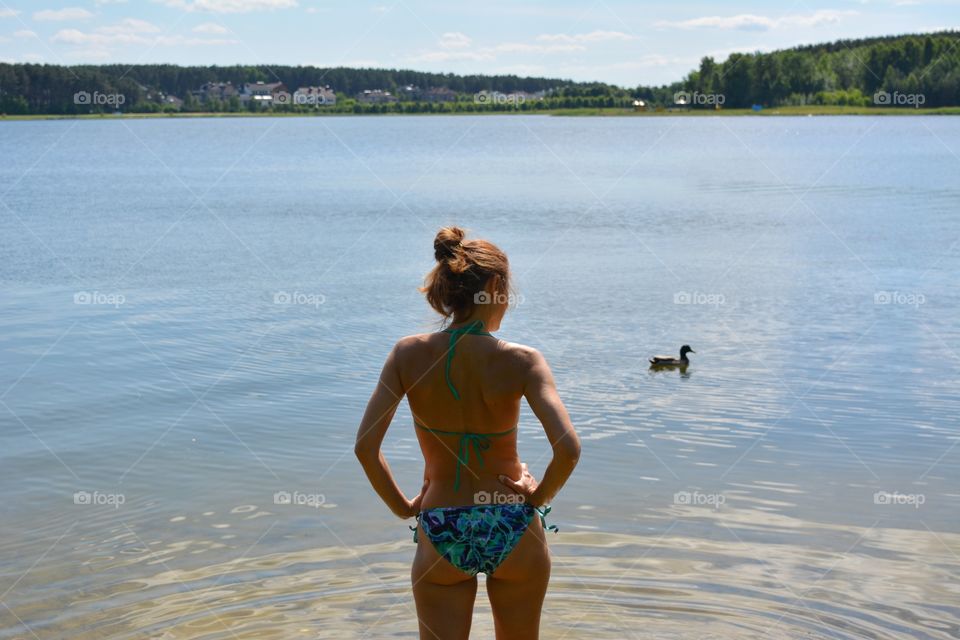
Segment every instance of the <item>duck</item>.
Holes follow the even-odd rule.
[[[685,367],[689,364],[688,353],[697,353],[688,345],[683,345],[680,349],[680,358],[675,358],[668,356],[659,355],[651,357],[649,360],[651,367],[680,366]]]

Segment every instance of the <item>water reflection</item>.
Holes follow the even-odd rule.
[[[544,611],[543,637],[740,639],[855,638],[959,638],[960,560],[950,550],[960,548],[960,536],[877,526],[863,528],[820,525],[746,507],[718,510],[676,505],[644,523],[644,533],[625,534],[569,530],[550,539],[555,565]],[[272,525],[265,533],[242,535],[243,540],[189,537],[186,520],[204,520],[202,513],[170,523],[118,526],[107,536],[69,550],[70,562],[29,574],[8,603],[21,619],[34,620],[34,613],[58,606],[60,613],[32,626],[38,637],[105,638],[290,638],[411,637],[417,633],[408,576],[413,549],[407,537],[387,543],[354,545],[338,544],[280,551],[272,541],[296,534],[267,510],[246,506],[209,519],[232,529],[257,514]],[[493,637],[489,607],[480,588],[475,615],[475,637]],[[24,637],[25,629],[12,622],[0,634],[2,638]],[[98,581],[82,583],[83,577],[95,568]]]

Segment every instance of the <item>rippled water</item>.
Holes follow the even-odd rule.
[[[497,241],[510,255],[522,301],[505,321],[501,336],[534,345],[547,355],[585,446],[580,468],[554,505],[554,570],[544,614],[544,638],[960,638],[960,393],[958,317],[960,120],[949,118],[685,118],[412,117],[364,118],[7,122],[0,125],[6,155],[0,180],[0,638],[227,638],[416,637],[408,574],[414,548],[406,528],[377,501],[351,455],[355,427],[385,354],[398,336],[436,327],[415,287],[430,264],[432,234],[453,221]],[[415,492],[421,467],[408,410],[401,410],[388,436],[385,451],[404,490]],[[527,411],[521,417],[520,452],[539,475],[550,449]],[[645,358],[687,342],[697,351],[687,372],[648,372]],[[475,615],[475,637],[492,636],[489,608],[481,595]],[[320,505],[276,504],[277,491]]]

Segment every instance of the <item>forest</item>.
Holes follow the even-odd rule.
[[[629,108],[639,99],[648,108],[718,109],[802,105],[844,105],[866,107],[910,106],[920,108],[960,106],[960,32],[947,32],[847,40],[764,53],[734,53],[721,63],[707,57],[683,79],[668,85],[624,87],[603,83],[507,75],[459,75],[388,69],[325,68],[280,65],[182,66],[168,64],[94,65],[0,64],[0,113],[12,115],[75,115],[100,112],[239,111],[263,107],[238,101],[204,102],[194,94],[206,82],[230,82],[237,87],[249,82],[282,82],[292,91],[301,86],[329,86],[338,94],[335,106],[274,105],[274,111],[296,111],[316,108],[355,113],[576,109],[581,108]],[[353,97],[367,88],[395,92],[408,84],[423,88],[445,87],[457,93],[456,101],[431,103],[410,100],[387,104],[363,104]],[[481,91],[543,93],[543,97],[535,100],[477,102],[475,96]],[[118,101],[93,104],[74,98],[80,92],[123,97]],[[175,96],[183,102],[164,102],[163,96]]]

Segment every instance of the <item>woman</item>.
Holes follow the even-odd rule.
[[[544,357],[535,349],[497,339],[489,333],[498,330],[507,308],[510,276],[507,256],[487,240],[465,240],[463,229],[442,228],[434,240],[435,265],[422,288],[430,305],[450,323],[444,331],[401,338],[389,355],[358,430],[355,451],[373,488],[393,512],[401,518],[417,517],[414,538],[418,545],[411,573],[421,638],[448,640],[469,637],[479,571],[487,574],[486,584],[498,639],[537,639],[540,614],[549,578],[550,560],[544,532],[547,504],[563,486],[579,459],[580,444]],[[425,462],[424,483],[418,496],[408,500],[396,483],[379,448],[402,397],[407,396]],[[542,425],[552,448],[552,459],[538,484],[517,455],[517,427],[521,398],[525,398]]]

